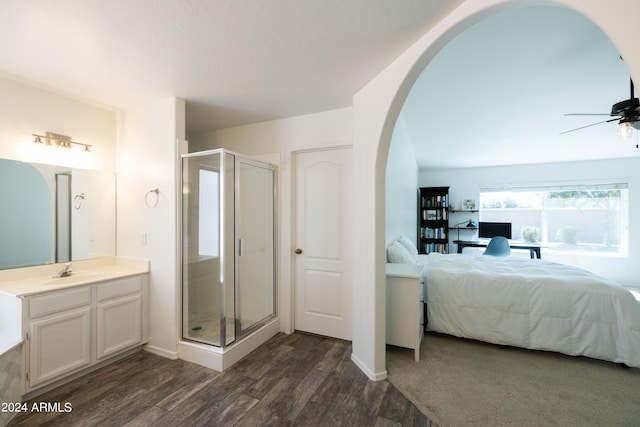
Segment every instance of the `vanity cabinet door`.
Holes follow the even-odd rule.
[[[97,358],[100,359],[107,357],[120,351],[142,343],[142,296],[139,294],[99,304],[97,308]]]
[[[92,309],[90,305],[85,307],[68,310],[31,320],[30,331],[30,363],[29,384],[30,388],[81,368],[91,364],[91,325]]]
[[[142,296],[142,277],[138,276],[98,285],[97,326],[97,359],[105,358],[139,344],[143,343]]]

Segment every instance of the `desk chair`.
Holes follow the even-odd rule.
[[[502,236],[497,236],[492,238],[491,238],[483,255],[498,256],[510,256],[510,248],[508,240]]]

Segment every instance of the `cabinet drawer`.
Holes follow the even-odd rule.
[[[134,276],[136,277],[131,277],[103,283],[97,286],[98,301],[103,301],[130,294],[142,292],[142,276]]]
[[[85,286],[71,289],[58,291],[31,298],[29,302],[30,318],[32,319],[65,310],[90,304],[91,302],[91,286]]]

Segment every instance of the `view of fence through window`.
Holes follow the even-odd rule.
[[[605,185],[572,187],[552,187],[520,188],[508,191],[485,189],[480,190],[480,221],[512,222],[513,239],[541,243],[551,251],[560,251],[607,254],[626,255],[628,247],[628,192],[626,184],[609,184]]]

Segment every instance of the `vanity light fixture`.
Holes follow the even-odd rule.
[[[70,136],[62,135],[47,131],[45,135],[32,134],[35,138],[33,142],[39,144],[54,145],[58,147],[71,149],[73,145],[76,145],[82,147],[82,151],[88,152],[92,151],[90,149],[91,145],[83,143],[77,142],[72,141]]]

